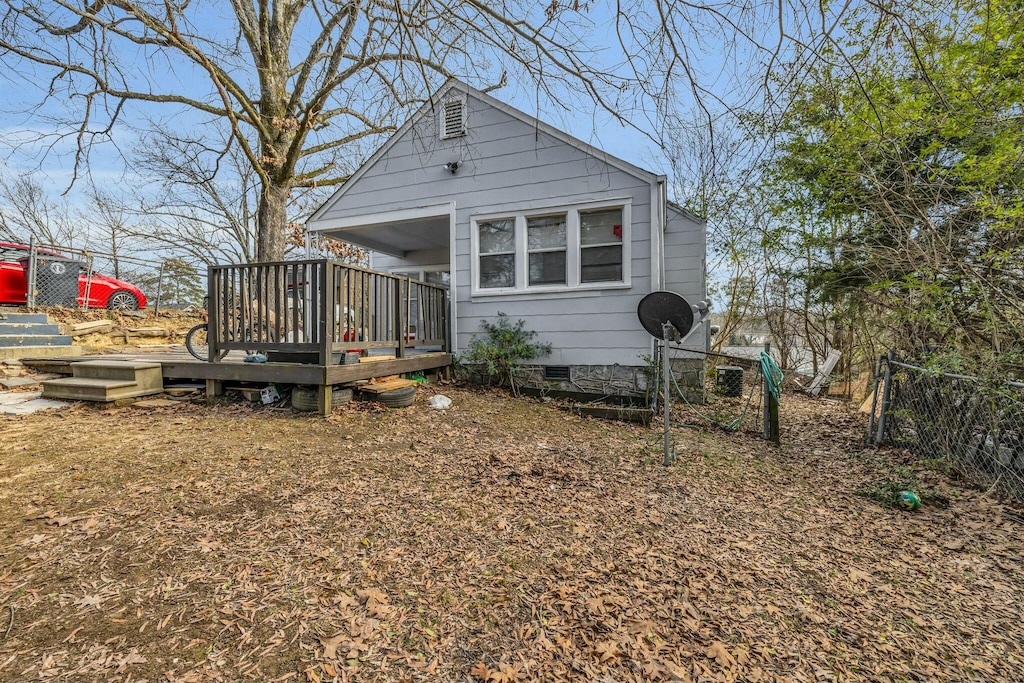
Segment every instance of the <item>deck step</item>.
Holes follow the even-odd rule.
[[[39,324],[45,324],[49,322],[47,314],[43,313],[32,313],[17,311],[12,311],[0,309],[0,323]]]
[[[107,379],[118,379],[132,381],[136,381],[143,376],[161,377],[161,364],[153,362],[126,360],[86,360],[73,363],[71,368],[75,377]]]
[[[0,355],[4,354],[3,349],[6,348],[28,346],[72,346],[72,341],[70,336],[55,335],[44,335],[15,334],[11,335],[0,335]]]
[[[43,383],[43,396],[49,398],[61,398],[79,400],[108,402],[120,399],[163,393],[162,369],[159,363],[125,360],[92,360],[71,363],[71,367],[74,377],[51,380]]]
[[[81,356],[83,352],[83,347],[79,346],[25,346],[23,347],[8,347],[0,348],[0,360],[11,358],[18,359],[38,359],[61,358],[76,356]]]
[[[58,324],[40,323],[13,323],[0,320],[0,335],[45,335],[47,336],[60,335],[60,328]]]
[[[51,398],[108,402],[123,398],[127,398],[144,394],[137,393],[138,387],[135,382],[129,381],[89,378],[71,377],[44,381],[42,394],[43,398]]]

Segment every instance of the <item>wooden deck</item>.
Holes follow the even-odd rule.
[[[450,366],[452,362],[449,292],[446,287],[326,259],[210,266],[208,270],[208,309],[207,336],[212,362],[198,361],[182,348],[167,348],[99,356],[62,357],[33,363],[36,367],[71,375],[70,363],[79,360],[116,358],[160,363],[164,380],[197,380],[205,382],[208,400],[223,393],[225,382],[306,385],[317,387],[319,408],[324,415],[330,414],[332,387],[358,381]],[[392,359],[337,365],[337,359],[357,350],[363,354],[393,354]],[[245,351],[263,351],[276,362],[244,363]]]
[[[110,354],[68,356],[40,359],[24,359],[25,363],[39,369],[62,374],[70,374],[71,363],[87,360],[134,360],[160,363],[164,380],[181,381],[205,381],[208,400],[223,393],[225,382],[308,385],[318,387],[320,412],[325,415],[330,415],[331,392],[334,386],[385,376],[443,368],[451,365],[453,355],[443,352],[426,352],[409,354],[402,358],[341,365],[325,365],[301,363],[245,363],[243,353],[232,353],[219,362],[213,363],[196,360],[183,349],[161,349],[151,351],[139,350]]]

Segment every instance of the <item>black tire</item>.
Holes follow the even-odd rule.
[[[139,303],[137,297],[130,292],[123,290],[119,290],[112,293],[109,297],[107,307],[110,310],[139,310]]]
[[[297,386],[292,390],[291,397],[291,403],[293,408],[301,411],[314,411],[319,409],[318,400],[318,389],[305,386]],[[337,388],[332,391],[331,403],[331,407],[335,408],[345,404],[352,400],[353,394],[351,389]]]
[[[199,324],[190,329],[186,336],[185,341],[186,348],[192,356],[202,361],[211,361],[207,339],[207,324]],[[227,350],[222,350],[218,355],[218,360],[224,358],[227,354]]]
[[[396,408],[407,407],[413,405],[415,398],[415,386],[409,386],[398,389],[381,393],[377,395],[376,400],[390,408]]]

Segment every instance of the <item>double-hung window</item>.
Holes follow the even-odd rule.
[[[567,229],[566,213],[541,216],[531,216],[526,218],[528,266],[528,282],[530,286],[555,285],[567,285],[566,257],[567,249]]]
[[[623,266],[623,211],[621,207],[580,212],[580,283],[611,282],[622,282]]]
[[[479,294],[509,294],[532,291],[561,291],[628,287],[630,279],[630,204],[628,200],[613,200],[565,207],[542,208],[481,217],[472,220],[473,254],[475,274],[474,291]]]
[[[477,223],[479,239],[479,287],[487,289],[515,287],[516,281],[516,222],[514,218],[488,220]]]

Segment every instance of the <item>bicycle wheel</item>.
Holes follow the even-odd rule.
[[[213,360],[210,355],[210,351],[207,339],[207,324],[199,324],[190,329],[186,336],[185,343],[186,347],[190,354],[199,360],[208,361]],[[227,354],[227,350],[222,350],[217,357],[218,360],[224,358]]]

